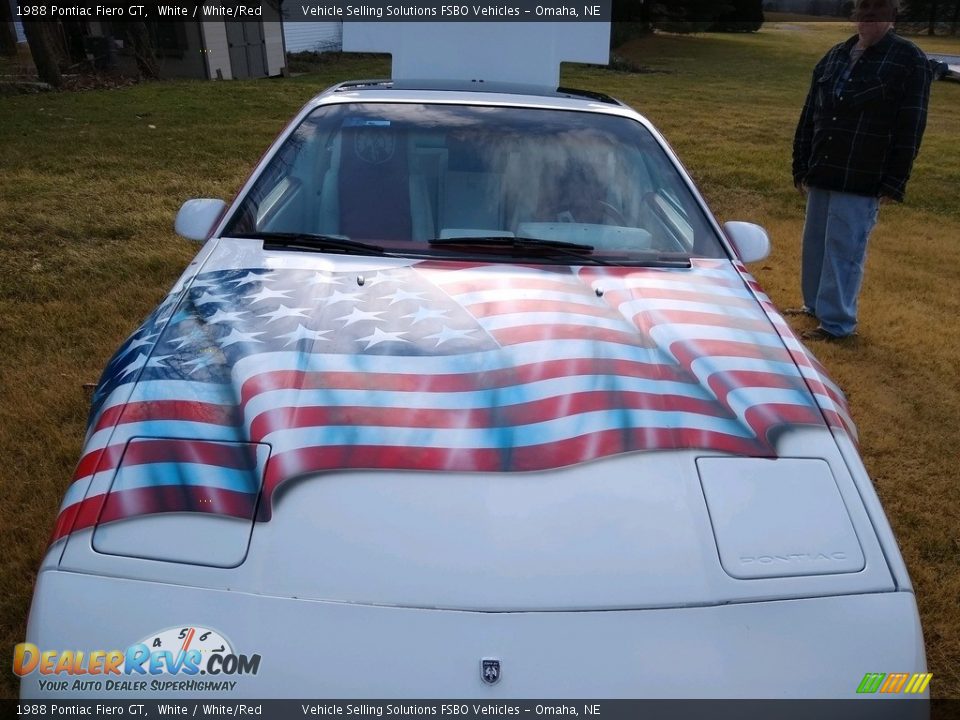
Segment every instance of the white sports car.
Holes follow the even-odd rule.
[[[844,396],[793,333],[744,266],[769,251],[764,230],[746,223],[718,224],[662,136],[637,112],[601,94],[500,85],[387,81],[340,84],[310,101],[268,151],[234,201],[192,200],[177,215],[180,234],[207,242],[168,296],[111,360],[96,391],[85,447],[38,578],[26,640],[13,659],[24,697],[856,697],[867,672],[924,673],[926,661],[915,600],[900,552],[860,459]]]

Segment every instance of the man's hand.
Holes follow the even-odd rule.
[[[796,182],[795,186],[798,191],[802,196],[806,196],[808,193],[808,187],[805,183],[801,182]]]
[[[896,203],[896,199],[891,196],[887,195],[881,195],[879,198],[880,205],[886,205]]]

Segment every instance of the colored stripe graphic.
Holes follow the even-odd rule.
[[[879,692],[886,694],[920,694],[926,690],[932,677],[932,673],[866,673],[855,692],[859,694],[870,694]]]
[[[932,673],[914,673],[904,689],[904,693],[918,694],[925,691],[932,677]]]
[[[887,674],[885,673],[866,673],[856,691],[858,693],[876,693]]]
[[[880,688],[880,693],[899,693],[903,686],[909,676],[907,673],[892,673],[888,675],[886,680]]]

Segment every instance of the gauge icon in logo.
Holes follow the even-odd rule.
[[[147,646],[151,652],[164,651],[169,651],[175,656],[192,651],[199,651],[201,660],[198,664],[202,667],[206,665],[206,661],[211,654],[234,655],[231,643],[219,632],[210,628],[199,626],[181,626],[168,628],[159,632],[148,636],[141,640],[142,644]]]

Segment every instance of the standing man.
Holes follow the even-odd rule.
[[[857,0],[853,18],[857,24],[857,35],[831,49],[815,67],[812,82],[795,134],[793,154],[793,178],[797,189],[808,197],[802,251],[802,278],[803,307],[785,314],[808,314],[820,320],[819,328],[802,334],[806,340],[835,340],[855,334],[858,298],[862,282],[868,237],[876,222],[880,204],[903,200],[905,187],[925,129],[931,72],[924,52],[892,31],[899,0]]]

